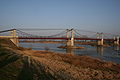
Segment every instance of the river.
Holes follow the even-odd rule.
[[[68,53],[80,55],[86,55],[101,59],[102,60],[106,61],[110,61],[120,64],[120,46],[116,46],[106,47],[95,47],[88,45],[75,45],[77,46],[81,46],[86,48],[84,49],[75,49],[69,50],[57,48],[59,46],[63,45],[65,44],[60,44],[56,43],[58,44],[46,43],[20,43],[20,46],[23,47],[32,48],[34,50],[48,50],[56,52],[64,53]]]

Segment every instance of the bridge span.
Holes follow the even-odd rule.
[[[51,37],[46,38],[38,37],[18,37],[18,39],[51,39],[55,40],[53,39],[60,40],[69,40],[71,38],[65,38],[59,37],[55,37],[49,38]],[[100,40],[102,39],[92,38],[73,38],[76,40]],[[114,39],[103,39],[106,41],[114,41]]]
[[[18,45],[19,40],[65,40],[67,41],[66,45],[70,46],[74,46],[74,41],[79,40],[77,41],[82,40],[88,40],[97,41],[97,45],[102,45],[100,46],[105,45],[103,44],[107,41],[112,42],[116,45],[119,45],[120,41],[119,43],[119,37],[118,35],[114,35],[109,33],[100,33],[96,32],[88,31],[73,29],[64,29],[66,30],[62,29],[38,29],[34,30],[30,29],[26,30],[28,29],[23,30],[25,29],[10,29],[12,30],[8,30],[0,31],[0,38],[8,38],[14,43],[17,45]]]

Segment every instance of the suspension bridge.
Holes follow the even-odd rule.
[[[18,45],[20,40],[43,40],[41,41],[50,40],[60,40],[64,41],[62,40],[66,41],[66,45],[69,46],[74,46],[74,42],[77,41],[86,40],[93,41],[97,41],[97,45],[102,45],[100,46],[105,45],[103,44],[107,41],[108,42],[112,42],[116,45],[119,45],[120,41],[119,43],[119,37],[120,36],[109,33],[102,33],[90,31],[83,30],[73,29],[9,29],[11,30],[6,30],[0,31],[0,38],[7,38],[11,40],[15,45],[20,46]]]

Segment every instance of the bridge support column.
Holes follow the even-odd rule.
[[[74,46],[74,29],[71,29],[71,46]]]
[[[66,29],[66,37],[67,39],[66,46],[70,46],[71,44],[71,42],[69,38],[69,34],[70,30],[68,29]]]
[[[96,37],[98,38],[102,38],[99,40],[98,39],[98,44],[96,45],[101,46],[105,45],[104,44],[103,33],[96,33],[100,35]]]
[[[10,39],[17,47],[19,42],[18,40],[18,37],[16,33],[16,29],[13,29],[11,32],[11,36],[14,37]]]
[[[119,36],[115,39],[114,37],[114,45],[119,45]]]
[[[68,38],[66,46],[70,47],[74,46],[74,29],[68,30],[67,28],[66,36],[67,40]],[[71,38],[69,40],[69,31],[71,34]]]
[[[69,38],[69,29],[66,29],[66,38]]]

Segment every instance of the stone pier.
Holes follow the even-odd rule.
[[[114,37],[114,45],[119,45],[119,36],[115,37],[117,38]]]
[[[97,39],[99,39],[101,40],[98,40],[97,45],[99,46],[103,46],[104,44],[104,42],[103,33],[97,33]]]
[[[74,45],[74,29],[68,30],[67,28],[66,37],[67,38],[68,38],[66,46],[69,47],[73,47]],[[69,33],[71,33],[70,38],[69,37]]]
[[[16,29],[13,29],[11,32],[11,37],[13,37],[9,39],[17,46],[19,46],[18,43],[19,43],[18,38],[16,31]]]

